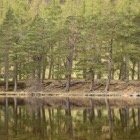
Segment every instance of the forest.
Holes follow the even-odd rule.
[[[105,87],[104,91],[108,93],[111,80],[121,80],[127,83],[131,80],[140,80],[140,45],[139,47],[140,39],[139,37],[140,33],[140,5],[139,0],[0,0],[0,81],[4,81],[5,87],[5,91],[9,91],[9,82],[14,82],[14,91],[17,91],[17,86],[19,81],[30,82],[34,83],[37,87],[43,83],[46,79],[53,79],[57,81],[65,80],[65,91],[69,91],[72,79],[82,79],[90,81],[89,91],[94,91],[94,82],[96,79],[105,80]]]

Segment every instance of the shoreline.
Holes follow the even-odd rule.
[[[122,93],[112,93],[114,92],[102,93],[95,92],[87,93],[66,93],[68,92],[64,93],[57,93],[41,92],[15,92],[11,91],[13,92],[0,92],[0,97],[4,96],[5,97],[12,97],[10,96],[16,97],[14,96],[21,97],[19,96],[24,97],[58,97],[56,96],[61,97],[73,97],[71,96],[76,97],[107,97],[105,96],[110,97],[140,97],[140,92],[128,93],[124,94],[126,93],[120,94]]]

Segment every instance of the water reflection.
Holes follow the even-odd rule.
[[[131,106],[112,108],[110,104],[109,100],[107,100],[107,106],[98,106],[98,107],[94,105],[94,101],[92,99],[88,99],[90,104],[90,108],[76,109],[71,109],[71,104],[69,98],[64,98],[64,102],[66,106],[63,110],[59,107],[55,109],[47,107],[43,104],[41,104],[37,98],[32,99],[32,104],[20,105],[17,98],[13,98],[13,102],[11,105],[11,99],[5,98],[4,104],[0,106],[0,140],[17,140],[15,139],[25,140],[31,139],[32,140],[120,140],[134,140],[132,139],[139,140],[140,138],[140,132],[139,134],[140,126],[140,107],[131,107]]]

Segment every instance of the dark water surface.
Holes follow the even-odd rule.
[[[56,103],[57,99],[53,100],[34,98],[23,99],[17,98],[0,98],[0,140],[140,140],[140,99],[133,99],[126,101],[127,99],[123,100],[117,99],[111,99],[107,100],[107,105],[104,99],[98,99],[90,98],[86,99],[89,103],[87,105],[86,101],[80,102],[77,99],[75,104],[73,101],[68,98],[63,99],[65,100],[60,100]],[[57,103],[57,106],[54,105]]]

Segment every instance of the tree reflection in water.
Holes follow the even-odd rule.
[[[10,100],[7,97],[4,104],[0,106],[0,140],[17,140],[15,139],[25,140],[31,139],[32,140],[103,140],[107,139],[114,140],[131,139],[140,140],[140,134],[139,132],[140,128],[140,108],[133,108],[128,106],[121,108],[112,108],[108,99],[107,101],[107,108],[102,106],[96,106],[93,100],[89,98],[89,102],[91,106],[90,108],[81,108],[73,109],[69,100],[69,98],[65,98],[64,101],[66,106],[63,110],[59,107],[54,109],[47,107],[39,102],[37,99],[34,99],[32,104],[28,104],[23,106],[22,105],[18,105],[17,98],[14,98],[14,104],[11,104]]]
[[[9,128],[9,112],[8,108],[9,110],[8,105],[8,98],[6,98],[5,105],[5,113],[4,118],[5,116],[5,129],[6,139],[8,139],[8,134],[9,130],[8,132]]]

